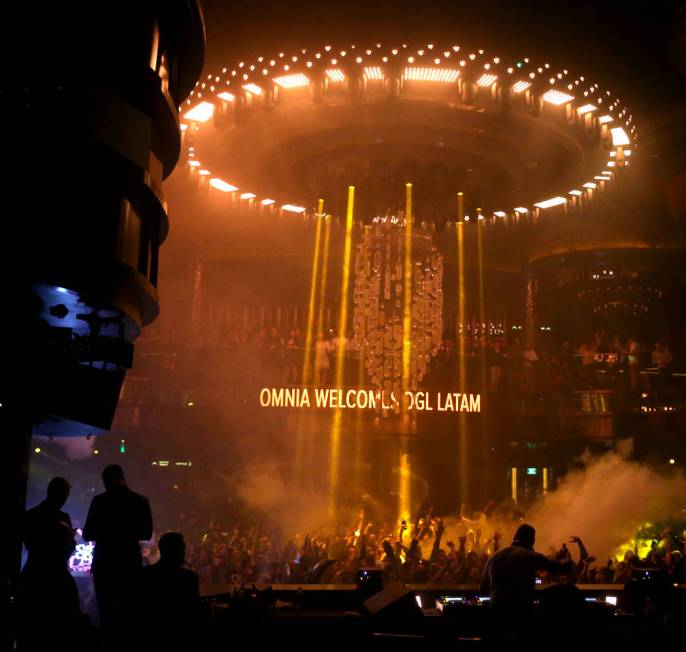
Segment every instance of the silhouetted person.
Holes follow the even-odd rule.
[[[70,485],[64,478],[56,477],[49,482],[46,500],[25,513],[23,528],[23,539],[29,555],[19,580],[18,605],[20,613],[19,623],[18,650],[36,650],[59,649],[66,645],[73,637],[80,613],[78,591],[74,580],[69,571],[68,560],[75,546],[70,517],[61,510],[69,495]]]
[[[490,596],[489,638],[500,640],[504,642],[524,642],[530,636],[532,622],[536,573],[541,570],[554,574],[571,573],[571,563],[562,563],[551,560],[533,549],[535,541],[535,530],[531,525],[523,524],[518,529],[511,545],[495,553],[489,560],[485,568],[481,584],[481,594]]]
[[[141,575],[141,608],[140,613],[144,614],[143,631],[148,643],[161,650],[182,650],[199,649],[197,645],[202,633],[199,624],[200,607],[198,574],[184,567],[186,550],[183,535],[175,532],[167,532],[159,540],[160,561],[143,569]]]
[[[55,523],[64,523],[67,527],[71,534],[71,549],[68,556],[73,552],[74,544],[71,519],[68,514],[61,509],[65,504],[70,492],[70,484],[64,477],[54,477],[48,485],[46,498],[38,505],[25,513],[23,525],[23,542],[29,554],[25,568],[42,563],[47,554],[50,562],[54,562],[54,554],[47,537],[48,532],[53,532]]]
[[[152,517],[148,499],[127,488],[122,468],[118,465],[109,465],[104,470],[102,476],[106,491],[94,497],[90,506],[83,531],[83,539],[95,542],[94,556],[91,571],[93,575],[101,627],[106,644],[112,649],[121,649],[127,645],[126,641],[132,625],[132,602],[142,566],[142,558],[139,541],[148,540],[152,537]]]

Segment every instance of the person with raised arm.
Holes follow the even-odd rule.
[[[517,530],[511,545],[495,553],[487,563],[482,577],[480,595],[490,597],[489,635],[493,640],[522,643],[530,638],[533,618],[533,604],[536,575],[538,571],[546,571],[552,574],[570,574],[571,561],[562,563],[551,560],[534,550],[536,530],[530,524],[521,524]]]

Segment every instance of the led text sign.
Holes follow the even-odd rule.
[[[258,394],[261,407],[272,408],[384,410],[395,410],[451,412],[481,412],[481,395],[477,394],[452,392],[405,391],[398,398],[393,392],[365,389],[347,389],[263,387]]]

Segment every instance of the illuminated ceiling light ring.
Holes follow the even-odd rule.
[[[481,87],[489,87],[493,85],[497,80],[497,75],[488,73],[482,75],[477,81],[477,85]]]
[[[512,85],[512,91],[516,94],[520,94],[527,90],[531,86],[531,82],[527,81],[519,81]]]
[[[542,99],[546,102],[558,106],[568,103],[574,100],[574,96],[568,94],[561,91],[555,89],[551,89],[543,94]]]
[[[209,121],[214,115],[216,101],[231,102],[235,101],[235,94],[227,92],[217,93],[215,102],[205,100],[199,101],[202,96],[197,90],[190,95],[197,99],[187,101],[188,108],[182,115],[181,131],[187,132],[189,127],[194,131],[199,130],[199,124]],[[402,77],[405,81],[413,81],[449,84],[458,81],[460,70],[443,67],[440,62],[433,67],[408,66],[403,70]],[[625,106],[618,114],[619,99],[603,108],[614,113],[621,121],[626,123],[627,132],[620,126],[608,130],[614,148],[630,146],[636,137],[637,131],[631,116],[625,118],[628,112]],[[389,56],[382,56],[381,44],[377,44],[378,52],[365,50],[370,62],[364,68],[364,75],[367,80],[383,80],[386,75],[385,65],[388,61]],[[310,77],[303,72],[296,70],[286,75],[280,75],[271,79],[275,85],[286,89],[290,88],[307,87],[311,82]],[[612,102],[612,97],[609,91],[602,91],[594,84],[583,94],[590,99],[594,98],[595,105],[588,102],[573,109],[580,116],[595,112],[603,101],[599,94],[606,94]],[[467,62],[459,61],[461,67],[473,65],[487,71],[478,78],[477,84],[482,87],[489,87],[498,80],[498,76],[490,72],[490,64],[484,65],[478,64],[476,55],[472,54]],[[544,102],[558,106],[566,105],[575,100],[574,96],[554,88],[551,88],[541,96]],[[243,74],[243,90],[255,96],[263,94],[264,89],[253,81],[257,75],[258,71],[253,74]],[[346,74],[339,68],[334,67],[323,71],[329,82],[340,83],[345,82]],[[567,200],[560,196],[534,203],[533,206],[540,209],[560,205]],[[514,81],[511,87],[512,94],[520,94],[532,87],[532,82],[527,80]],[[280,204],[281,210],[303,213],[307,212],[303,206],[289,202]],[[594,118],[600,126],[614,121],[613,115],[605,114]],[[226,84],[231,86],[231,77],[236,77],[236,70],[226,67],[222,69],[222,75],[227,75]],[[289,61],[296,62],[306,70],[312,71],[312,62],[290,57]],[[605,169],[600,172],[606,176],[594,176],[595,181],[610,181],[609,170]],[[508,211],[521,215],[528,213],[528,208],[520,206]],[[238,69],[254,71],[256,66],[242,61]],[[260,206],[270,206],[277,203],[272,199],[265,199],[257,202]],[[197,171],[199,164],[192,156],[188,166]],[[451,50],[457,53],[460,49],[458,45],[444,51],[446,59]],[[200,176],[209,176],[213,173],[203,167]],[[239,189],[222,181],[230,189],[223,192],[232,192]],[[387,53],[395,56],[400,52],[399,48],[394,48]],[[217,83],[224,80],[221,75],[215,75],[213,80]],[[256,197],[253,193],[245,192],[240,197]],[[580,82],[584,82],[584,77],[580,77],[573,82],[578,86]],[[506,211],[496,211],[492,215],[499,217]],[[261,56],[256,59],[259,64],[266,59]],[[568,72],[564,71],[562,75],[557,74],[558,81]],[[272,68],[277,60],[273,59],[269,62]],[[329,53],[332,47],[328,46],[323,49]],[[568,195],[577,196],[577,191],[572,191]],[[284,59],[286,54],[280,53],[279,58]],[[408,62],[413,63],[415,58],[409,57]],[[545,65],[541,70],[549,69],[550,65]],[[207,79],[212,81],[213,75],[209,74]],[[625,155],[629,156],[630,150],[625,150]],[[321,59],[321,55],[315,55],[315,59]],[[614,150],[609,156],[616,155]],[[515,70],[512,65],[508,70]],[[262,76],[257,78],[267,81]],[[524,62],[530,63],[527,57]],[[493,62],[499,64],[494,57]],[[529,76],[535,78],[535,73]],[[574,88],[569,84],[568,89]],[[424,52],[417,52],[421,56]]]
[[[384,78],[384,74],[381,67],[377,66],[368,66],[364,68],[364,77],[369,81],[382,81]]]
[[[345,81],[345,76],[344,72],[340,69],[336,68],[326,69],[326,75],[329,81],[337,83]]]
[[[273,83],[284,89],[300,88],[309,86],[310,80],[304,73],[294,73],[292,74],[279,76],[272,79]]]
[[[221,179],[216,177],[212,177],[209,182],[210,186],[222,192],[227,193],[236,191],[238,188],[232,184],[228,183]]]
[[[206,122],[213,116],[215,107],[211,102],[204,101],[194,106],[183,114],[184,119],[191,122]]]
[[[552,198],[538,202],[534,203],[534,206],[541,209],[547,209],[559,206],[566,205],[567,199],[561,196],[557,196]]]
[[[413,67],[405,67],[403,74],[403,78],[408,81],[434,82],[441,83],[452,83],[456,81],[459,75],[459,71],[454,69],[441,68]]]

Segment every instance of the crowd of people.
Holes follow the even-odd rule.
[[[187,559],[189,567],[198,573],[202,584],[246,584],[298,583],[355,584],[360,569],[379,568],[386,580],[415,584],[449,585],[479,584],[488,560],[513,533],[510,529],[502,531],[493,528],[482,511],[473,518],[462,515],[451,520],[426,515],[412,524],[403,523],[399,525],[366,523],[362,512],[358,522],[347,527],[329,527],[320,531],[296,536],[279,545],[267,530],[251,526],[223,526],[216,521],[194,529],[196,535],[189,538]],[[579,536],[570,538],[579,550],[571,575],[578,583],[625,584],[637,568],[656,568],[677,582],[686,582],[686,562],[684,558],[684,540],[665,530],[661,539],[653,541],[649,553],[641,559],[637,548],[626,551],[621,559],[598,560],[588,552]],[[565,542],[558,551],[549,551],[554,559],[571,562],[573,555]],[[552,581],[552,576],[544,573],[539,577],[543,583]],[[455,535],[454,540],[446,535],[447,531]],[[149,552],[154,560],[154,548]]]
[[[109,465],[103,472],[105,492],[93,498],[83,529],[83,540],[96,542],[92,571],[104,649],[125,649],[129,629],[120,625],[144,614],[148,632],[156,624],[165,623],[161,630],[154,630],[157,643],[167,636],[165,649],[188,649],[200,614],[199,587],[264,586],[281,583],[302,584],[355,584],[362,570],[379,569],[385,583],[480,586],[483,595],[508,594],[512,586],[533,591],[533,581],[545,584],[626,584],[639,571],[657,572],[673,583],[686,582],[685,539],[666,529],[642,559],[637,550],[627,550],[622,559],[595,560],[577,535],[570,538],[576,551],[564,544],[548,555],[533,553],[534,529],[520,521],[512,521],[504,532],[493,526],[499,519],[491,516],[492,503],[470,517],[462,511],[453,519],[442,519],[429,513],[411,523],[377,524],[368,521],[363,509],[349,526],[331,527],[279,541],[265,528],[232,525],[215,519],[205,524],[198,513],[179,514],[175,525],[186,530],[155,534],[148,500],[127,487],[121,466]],[[19,583],[20,650],[45,649],[46,641],[66,640],[77,629],[95,641],[100,634],[80,613],[78,593],[66,563],[76,544],[71,519],[62,509],[69,494],[69,483],[63,478],[54,478],[49,485],[46,500],[26,513],[23,537],[29,555]],[[503,546],[503,540],[513,537],[513,546]]]
[[[653,348],[633,337],[621,334],[610,335],[603,331],[596,332],[577,344],[567,340],[560,343],[545,332],[533,345],[519,330],[509,334],[497,333],[487,336],[446,334],[432,359],[424,384],[428,387],[444,387],[457,381],[463,364],[470,386],[480,385],[490,394],[530,395],[562,393],[591,388],[623,389],[630,394],[659,388],[676,362],[667,342],[657,339]],[[333,382],[336,365],[342,356],[344,364],[344,384],[357,384],[364,355],[351,332],[342,337],[332,329],[320,333],[313,337],[308,349],[305,332],[298,328],[283,330],[278,327],[231,330],[215,345],[193,351],[193,369],[197,370],[199,360],[209,383],[219,382],[229,387],[246,382],[241,370],[251,368],[251,377],[258,383],[290,385],[311,384],[325,387]],[[183,376],[183,355],[169,363]],[[306,359],[309,369],[304,370]]]

